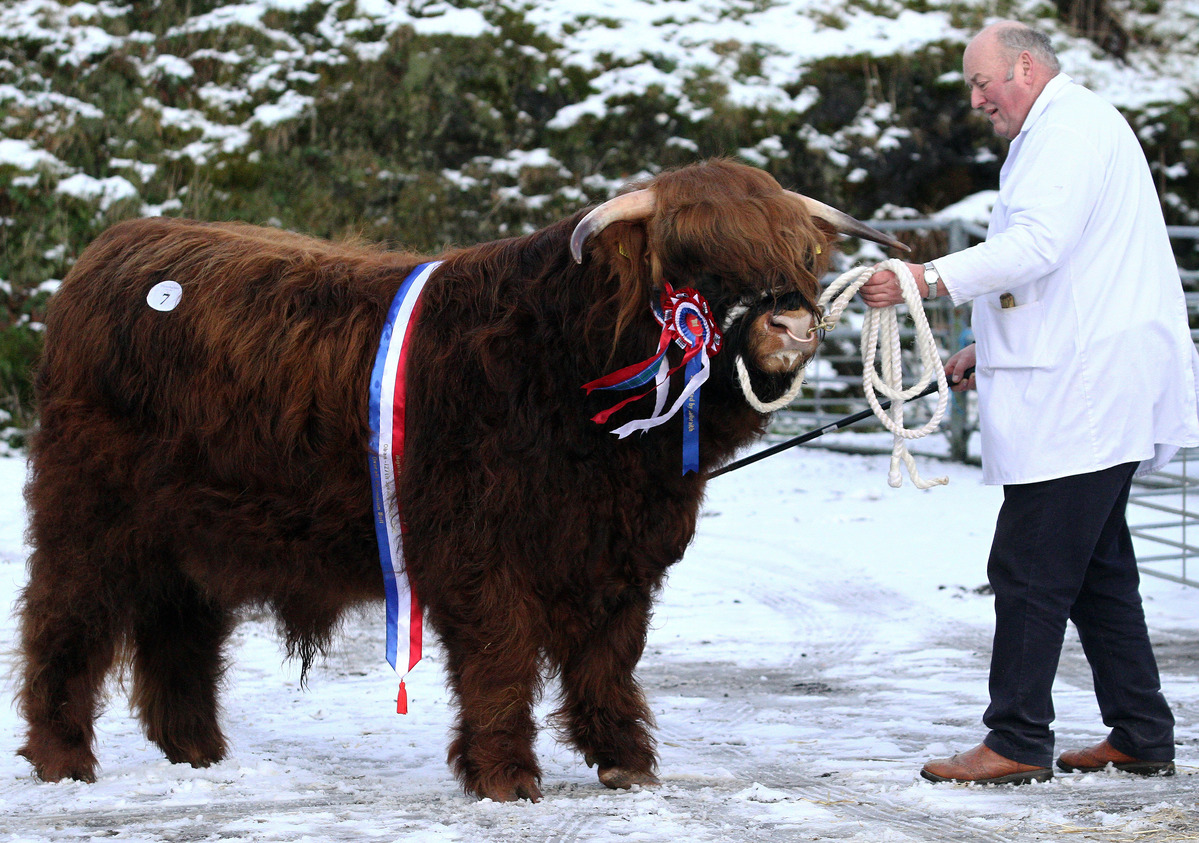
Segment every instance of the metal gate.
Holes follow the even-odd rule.
[[[1161,471],[1135,480],[1129,500],[1128,519],[1142,573],[1199,588],[1199,571],[1188,571],[1188,560],[1199,553],[1198,537],[1194,528],[1199,519],[1199,448],[1184,449]]]

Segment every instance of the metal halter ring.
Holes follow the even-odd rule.
[[[828,314],[821,314],[820,320],[813,325],[807,332],[808,338],[816,334],[822,342],[827,331],[831,331],[835,326],[835,321],[831,319]]]

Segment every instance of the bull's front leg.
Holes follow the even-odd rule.
[[[541,662],[535,632],[518,612],[496,612],[483,624],[439,631],[447,653],[447,671],[460,708],[447,759],[467,792],[499,802],[527,799],[534,802],[541,800],[541,772],[534,753],[535,726],[531,710],[540,692]]]
[[[601,619],[580,626],[578,614],[570,618],[560,610],[553,624],[553,658],[560,671],[564,703],[557,713],[571,741],[582,753],[589,767],[598,764],[598,777],[605,786],[616,789],[658,784],[656,743],[650,731],[652,715],[634,673],[646,641],[651,601],[648,587],[629,587]]]

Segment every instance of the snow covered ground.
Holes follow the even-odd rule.
[[[227,761],[208,769],[172,766],[145,740],[117,688],[98,728],[99,782],[40,784],[14,753],[24,733],[6,682],[0,709],[0,842],[105,839],[136,841],[639,841],[1031,841],[1035,840],[1172,841],[1199,838],[1199,591],[1148,577],[1142,588],[1168,696],[1178,718],[1178,776],[1147,780],[1124,774],[1062,775],[1045,784],[1011,789],[926,783],[917,775],[923,761],[971,747],[982,737],[992,600],[979,591],[1000,490],[982,486],[977,469],[956,464],[920,465],[926,475],[949,473],[951,485],[926,492],[886,486],[886,459],[796,449],[712,481],[698,536],[662,594],[640,675],[658,719],[662,786],[652,790],[608,792],[573,751],[556,743],[548,722],[538,745],[545,777],[542,803],[495,804],[463,796],[443,761],[451,715],[436,646],[410,679],[411,714],[394,715],[395,680],[382,659],[382,611],[348,619],[335,651],[300,690],[296,665],[285,663],[269,618],[248,618],[236,632],[224,700],[224,724],[232,747]],[[9,611],[25,577],[20,459],[0,459],[0,658],[7,673],[14,669],[15,622]],[[1104,736],[1081,651],[1071,630],[1055,690],[1059,748],[1091,743]]]

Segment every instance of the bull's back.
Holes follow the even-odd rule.
[[[52,300],[48,315],[44,360],[37,380],[44,423],[53,424],[57,415],[89,415],[114,426],[169,463],[185,460],[200,472],[230,479],[316,470],[311,464],[363,446],[367,373],[390,297],[411,257],[325,242],[284,232],[241,225],[152,219],[121,223],[106,232],[84,252]],[[177,284],[177,301],[167,294]]]

